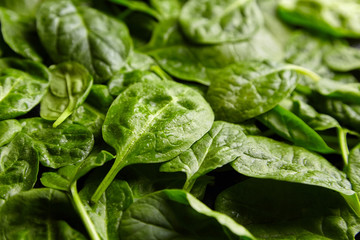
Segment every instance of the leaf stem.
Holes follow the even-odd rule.
[[[317,82],[322,78],[319,75],[312,71],[306,68],[300,66],[289,64],[287,64],[286,66],[286,70],[287,69],[293,70],[299,73],[309,77],[315,81],[316,82]]]
[[[96,231],[96,229],[94,225],[82,203],[79,194],[78,196],[77,185],[77,181],[74,181],[71,185],[70,189],[73,203],[79,214],[92,240],[101,240]]]
[[[94,193],[91,198],[91,202],[94,203],[98,202],[98,201],[102,195],[106,190],[115,178],[118,173],[125,165],[120,162],[119,164],[116,159],[113,165]]]
[[[347,168],[348,163],[348,159],[349,151],[347,143],[347,139],[346,134],[347,136],[347,131],[344,129],[340,127],[338,129],[339,141],[341,152],[344,163],[344,168]]]

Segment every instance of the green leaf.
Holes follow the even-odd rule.
[[[25,134],[19,133],[9,144],[0,148],[0,199],[6,199],[11,196],[17,194],[22,191],[29,190],[32,188],[37,180],[37,178],[39,167],[39,154],[35,149],[31,139]]]
[[[97,176],[96,175],[89,179],[85,184],[85,187],[81,190],[79,194],[83,204],[87,212],[95,227],[97,232],[102,239],[116,240],[119,239],[120,220],[121,220],[124,211],[130,206],[133,201],[132,194],[131,190],[129,186],[125,181],[117,180],[113,181],[109,187],[101,197],[96,204],[91,204],[90,199],[93,193],[96,189],[96,187],[99,183]]]
[[[100,150],[94,149],[91,153],[85,160],[76,164],[68,165],[61,168],[56,172],[47,172],[43,173],[41,179],[41,183],[45,186],[51,188],[65,191],[69,191],[71,184],[76,181],[87,173],[94,168],[101,166],[112,159],[116,157],[104,150]]]
[[[124,73],[120,72],[114,75],[110,80],[108,84],[109,92],[110,90],[111,95],[116,96],[117,96],[127,88],[133,84],[140,82],[147,81],[153,81],[153,80],[157,81],[162,79],[156,74],[150,71],[133,70],[135,71],[126,72]]]
[[[349,208],[341,197],[332,191],[314,186],[259,179],[249,179],[233,186],[227,189],[218,195],[215,206],[215,209],[231,217],[240,224],[244,226],[258,239],[355,239],[355,235],[360,231],[360,222],[358,217]]]
[[[276,107],[265,113],[256,118],[269,128],[282,137],[294,143],[294,144],[316,152],[325,153],[335,153],[336,151],[328,146],[321,136],[301,119],[291,112],[278,105]]]
[[[322,95],[316,94],[311,97],[311,103],[318,111],[329,115],[335,118],[342,125],[340,126],[345,126],[351,129],[355,130],[360,131],[360,104],[355,104],[347,103],[343,101],[336,99],[332,99]]]
[[[286,99],[280,103],[280,106],[292,112],[299,117],[312,128],[316,131],[321,131],[328,130],[334,128],[336,128],[340,126],[338,122],[332,117],[328,115],[319,113],[310,105],[300,99],[293,98],[291,99]]]
[[[346,172],[348,177],[351,183],[354,190],[360,198],[360,177],[359,173],[360,167],[360,145],[358,145],[355,147],[350,151],[349,158],[348,167],[347,165]]]
[[[105,141],[116,150],[117,156],[113,166],[93,196],[92,200],[96,202],[120,170],[125,166],[137,163],[160,163],[171,159],[190,147],[194,142],[198,140],[211,128],[214,118],[212,110],[208,104],[199,93],[190,88],[171,81],[147,81],[141,83],[133,84],[118,96],[114,101],[107,113],[103,128],[103,137]]]
[[[71,122],[80,124],[84,126],[93,134],[95,138],[101,138],[101,130],[105,119],[105,115],[103,113],[92,107],[89,104],[85,103],[81,105],[80,105],[71,116],[69,119]]]
[[[39,7],[44,0],[3,0],[0,2],[0,6],[11,10],[17,13],[18,14],[34,18]]]
[[[47,167],[56,168],[72,164],[75,164],[84,160],[90,152],[93,146],[94,142],[93,136],[89,130],[83,126],[78,124],[63,124],[57,128],[53,128],[51,122],[38,118],[31,118],[29,119],[25,119],[20,121],[22,125],[23,129],[22,131],[32,138],[35,147],[39,152],[41,157],[40,160],[41,164]]]
[[[197,45],[188,43],[181,34],[180,28],[175,20],[168,20],[160,23],[154,31],[151,41],[143,50],[156,59],[159,65],[167,72],[174,77],[184,80],[197,82],[209,86],[212,78],[209,75],[213,69],[221,68],[240,61],[271,59],[277,61],[282,60],[283,56],[283,51],[282,47],[266,29],[261,29],[253,36],[249,40],[215,45]]]
[[[356,48],[351,47],[344,45],[339,45],[329,50],[325,56],[325,61],[326,63],[332,70],[342,72],[346,72],[358,69],[360,68],[360,50]]]
[[[184,190],[190,191],[197,178],[198,178],[213,170],[221,167],[235,160],[239,156],[246,137],[243,131],[242,126],[219,121],[215,121],[210,131],[199,140],[189,149],[170,161],[165,163],[161,166],[160,171],[167,172],[176,172],[180,171],[186,173],[187,179],[184,186]]]
[[[81,64],[74,62],[66,62],[58,65],[54,65],[50,67],[51,74],[49,84],[49,90],[42,100],[40,112],[41,117],[47,120],[56,120],[53,125],[55,127],[59,126],[64,121],[83,103],[90,92],[93,81],[92,77],[86,69]]]
[[[225,120],[231,122],[241,122],[264,113],[275,107],[281,101],[288,96],[295,88],[299,76],[297,70],[287,65],[279,65],[268,62],[253,62],[240,62],[214,72],[212,77],[213,81],[210,86],[207,95],[207,99],[211,105],[216,115],[216,119]]]
[[[120,228],[120,238],[124,240],[131,240],[146,239],[150,240],[181,239],[193,240],[198,239],[210,240],[214,239],[255,239],[245,228],[235,222],[230,218],[220,213],[213,211],[191,195],[181,190],[164,190],[146,196],[133,203],[125,212],[121,221]]]
[[[321,81],[317,82],[315,86],[315,90],[322,95],[327,97],[330,98],[338,99],[348,103],[355,103],[360,104],[360,83],[344,83],[328,79],[321,79]]]
[[[37,36],[35,19],[33,18],[20,15],[13,11],[4,8],[0,8],[1,24],[1,30],[5,41],[11,48],[15,52],[27,58],[37,61],[42,62],[42,47],[39,43],[39,37]]]
[[[191,0],[186,2],[181,11],[179,19],[183,32],[192,42],[202,44],[213,44],[227,42],[232,42],[244,40],[250,38],[262,26],[263,20],[260,10],[255,0]]]
[[[149,6],[146,2],[138,0],[110,0],[111,2],[119,4],[128,8],[133,11],[139,11],[147,14],[155,18],[156,19],[161,20],[162,17],[161,16],[156,10]]]
[[[48,81],[49,79],[50,74],[47,68],[43,65],[37,62],[36,62],[29,60],[20,59],[16,58],[8,57],[6,58],[0,58],[0,70],[3,70],[7,68],[11,68],[22,71],[36,78],[42,79]]]
[[[64,239],[68,240],[77,239],[87,239],[81,233],[71,227],[69,223],[76,223],[78,220],[66,194],[56,190],[48,189],[35,189],[18,194],[7,200],[0,210],[0,236],[4,239],[30,239],[49,240]]]
[[[113,74],[124,66],[127,58],[132,47],[132,43],[126,26],[119,21],[94,9],[82,6],[75,6],[71,0],[51,0],[43,2],[37,14],[37,25],[38,33],[43,44],[51,58],[57,63],[72,60],[76,61],[84,65],[93,76],[96,83],[104,82],[110,78]]]
[[[41,99],[45,94],[48,86],[47,79],[43,79],[25,72],[14,69],[0,69],[0,120],[8,119],[17,117],[23,115],[28,112],[32,109],[39,103]]]
[[[273,179],[284,181],[293,182],[323,187],[339,192],[353,209],[356,214],[360,215],[360,204],[356,194],[352,189],[350,183],[347,179],[345,174],[332,165],[324,158],[301,147],[294,146],[279,142],[269,138],[256,136],[248,136],[242,155],[235,161],[231,163],[234,169],[240,173],[251,177]]]
[[[350,0],[344,0],[340,2],[336,0],[281,0],[278,9],[280,17],[288,23],[322,32],[337,37],[345,37],[360,38],[360,26],[354,23],[359,22],[360,10],[360,6],[356,1]]]
[[[108,108],[109,108],[114,99],[111,95],[109,89],[106,85],[98,84],[94,84],[91,88],[87,101],[89,103],[93,106],[101,111],[101,112],[106,113]]]
[[[17,120],[13,119],[9,119],[11,120],[6,120],[0,121],[0,147],[8,143],[15,137],[17,133],[21,131],[22,128],[20,124]]]

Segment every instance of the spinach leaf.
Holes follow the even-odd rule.
[[[4,239],[37,239],[41,240],[72,239],[85,239],[87,238],[69,224],[70,222],[73,226],[78,220],[66,194],[56,190],[48,189],[35,189],[18,194],[7,200],[0,210],[0,236]]]
[[[128,184],[124,181],[118,180],[114,180],[96,204],[91,204],[90,199],[92,194],[96,189],[96,187],[99,183],[99,179],[97,175],[92,175],[86,183],[84,188],[80,191],[79,195],[90,218],[94,224],[97,232],[102,239],[116,240],[119,239],[120,231],[120,221],[123,215],[123,212],[130,206],[133,201],[132,194],[131,190]]]
[[[64,121],[84,102],[89,93],[92,86],[93,80],[91,76],[86,69],[81,64],[74,62],[64,62],[50,67],[51,74],[49,84],[49,90],[42,100],[40,112],[41,117],[47,120],[56,120],[53,125],[55,127],[59,126]]]
[[[267,112],[257,117],[258,120],[271,129],[276,133],[282,137],[292,142],[296,145],[306,148],[306,149],[322,153],[332,153],[337,152],[329,147],[319,134],[308,125],[300,118],[291,112],[285,109],[278,105],[274,108]]]
[[[356,24],[360,19],[360,6],[356,1],[350,0],[344,0],[340,2],[336,0],[281,0],[278,7],[280,17],[288,23],[312,29],[337,37],[347,37],[360,38],[360,27]]]
[[[156,19],[161,20],[162,17],[161,16],[157,11],[148,5],[145,1],[137,0],[109,0],[115,3],[119,4],[128,8],[133,11],[139,11],[147,14],[155,18]]]
[[[109,89],[106,85],[98,84],[96,84],[92,85],[92,86],[87,99],[87,102],[105,114],[107,110],[110,106],[114,99],[111,95]]]
[[[307,70],[302,68],[290,65],[280,65],[269,62],[262,62],[250,61],[248,62],[240,62],[214,72],[212,78],[214,79],[209,88],[207,95],[207,99],[211,105],[216,115],[216,119],[225,120],[231,122],[240,122],[257,116],[268,111],[276,106],[282,100],[288,96],[295,88],[298,77],[298,72],[307,74]]]
[[[351,183],[354,190],[360,198],[360,177],[358,173],[360,168],[360,145],[358,145],[355,147],[350,151],[349,158],[348,167],[347,165],[346,172],[348,177]]]
[[[342,72],[346,72],[358,69],[360,68],[360,50],[356,48],[351,47],[344,45],[340,45],[340,46],[330,49],[326,55],[325,58],[326,63],[332,70]]]
[[[22,115],[28,112],[37,105],[45,94],[48,86],[46,79],[39,78],[35,76],[29,74],[25,72],[14,69],[0,69],[0,120],[8,119],[17,117]]]
[[[22,125],[22,131],[32,138],[35,148],[39,151],[41,164],[47,167],[57,168],[71,164],[75,164],[84,160],[91,150],[94,143],[94,138],[90,131],[84,126],[77,124],[63,124],[57,128],[53,128],[50,122],[39,118],[31,118],[29,119],[24,119],[20,121]]]
[[[202,239],[206,240],[215,239],[255,239],[245,228],[235,222],[230,218],[220,213],[213,211],[206,206],[187,192],[179,190],[164,190],[146,196],[133,203],[125,212],[120,223],[120,238],[125,240],[146,239],[152,240],[173,239]]]
[[[19,133],[9,144],[0,148],[0,200],[6,200],[9,196],[15,195],[21,191],[28,190],[32,188],[37,180],[38,171],[39,167],[39,154],[35,149],[31,139],[25,134]]]
[[[342,198],[332,191],[318,187],[299,184],[260,179],[249,179],[233,186],[220,193],[217,198],[215,208],[216,210],[228,215],[240,224],[244,225],[257,239],[355,239],[355,235],[360,229],[360,222],[358,217],[351,211]]]
[[[77,123],[82,125],[86,127],[94,136],[96,138],[101,138],[101,130],[105,119],[105,115],[94,108],[90,105],[86,103],[84,103],[76,109],[76,110],[69,119],[69,122]]]
[[[190,147],[194,142],[198,140],[211,128],[214,118],[213,113],[209,105],[198,92],[180,84],[170,81],[149,81],[132,85],[119,95],[114,101],[107,113],[103,128],[103,137],[105,141],[116,150],[117,156],[112,168],[102,182],[92,198],[95,203],[101,195],[122,168],[128,165],[138,163],[157,163],[166,161],[171,159]]]
[[[34,18],[39,7],[44,0],[3,0],[0,2],[0,6],[11,10],[21,15],[32,17]]]
[[[322,79],[322,80],[316,83],[314,87],[317,92],[324,96],[331,98],[339,99],[345,102],[350,103],[355,103],[360,104],[360,83],[343,83],[328,79]]]
[[[241,126],[220,121],[216,121],[208,133],[206,134],[189,149],[170,161],[165,163],[161,166],[160,171],[169,172],[176,172],[180,171],[186,173],[187,179],[184,186],[184,190],[190,191],[197,178],[211,171],[235,160],[240,154],[242,146],[246,137]]]
[[[175,20],[167,20],[159,24],[154,31],[152,38],[148,45],[143,50],[156,59],[158,64],[167,72],[171,75],[182,80],[194,81],[206,85],[210,85],[211,77],[207,75],[214,69],[221,68],[236,62],[248,60],[257,60],[272,59],[278,61],[283,59],[283,51],[282,47],[266,29],[260,29],[250,40],[237,42],[212,45],[198,45],[187,43],[182,34],[179,26]]]
[[[0,70],[4,70],[8,68],[12,68],[26,73],[36,78],[42,79],[48,81],[50,73],[46,67],[40,63],[29,60],[20,59],[11,57],[8,57],[4,58],[0,58]]]
[[[191,41],[191,42],[205,44],[212,44],[233,41],[231,42],[238,41],[250,38],[262,25],[263,17],[255,0],[203,0],[188,0],[182,8],[179,19],[183,32]]]
[[[124,66],[132,46],[132,43],[126,26],[119,21],[94,9],[82,6],[76,6],[69,0],[50,0],[44,2],[41,6],[37,14],[37,27],[38,33],[43,44],[51,58],[57,63],[72,60],[76,61],[84,65],[93,76],[96,83],[99,83],[108,80],[113,74]]]
[[[321,96],[320,94],[314,94],[311,98],[311,103],[318,111],[329,115],[335,118],[341,125],[349,128],[355,130],[360,131],[360,104],[347,103],[343,101],[336,99],[332,99],[325,96]]]
[[[122,92],[128,87],[133,84],[144,81],[151,81],[155,80],[156,81],[161,80],[161,78],[153,72],[149,71],[134,70],[134,71],[123,73],[118,73],[113,76],[110,80],[108,84],[109,92],[110,90],[111,95],[116,96],[117,96]]]
[[[351,188],[350,182],[346,179],[346,175],[328,162],[326,159],[301,147],[293,146],[265,137],[255,136],[248,136],[246,144],[244,145],[243,152],[238,159],[231,163],[233,168],[240,173],[250,177],[276,179],[276,180],[300,183],[323,187],[339,192],[345,199],[357,215],[360,215],[360,205],[359,200],[356,194]]]
[[[17,120],[13,119],[8,119],[10,120],[6,120],[0,121],[0,147],[8,143],[15,137],[17,133],[21,131],[22,128],[20,124]]]
[[[13,11],[4,8],[0,8],[1,30],[3,37],[5,41],[11,48],[15,52],[27,58],[37,61],[42,62],[42,47],[39,43],[39,37],[37,36],[35,19],[30,17],[20,15]]]
[[[295,96],[290,99],[285,99],[284,101],[280,102],[280,106],[292,112],[301,119],[313,129],[316,131],[322,131],[340,127],[340,124],[332,117],[328,115],[319,113],[310,105],[308,104],[303,100]]]
[[[59,168],[57,172],[47,172],[43,173],[41,178],[41,182],[44,186],[58,190],[69,191],[71,184],[79,179],[90,171],[94,168],[101,166],[111,159],[116,158],[112,154],[104,150],[94,149],[88,157],[84,161],[74,164],[69,165]]]

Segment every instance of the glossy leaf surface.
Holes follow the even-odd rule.
[[[227,216],[211,210],[205,205],[188,193],[181,190],[164,190],[144,197],[133,203],[125,212],[121,221],[120,230],[120,235],[121,239],[128,240],[142,239],[146,238],[150,240],[175,239],[187,239],[191,240],[200,239],[208,240],[213,239],[255,239],[245,228],[240,225],[235,223],[232,219]]]
[[[113,74],[124,66],[128,55],[131,49],[132,43],[126,26],[119,21],[94,9],[86,7],[76,6],[69,0],[52,0],[50,1],[45,1],[41,6],[37,14],[37,25],[38,33],[43,44],[51,58],[57,63],[72,60],[77,61],[84,65],[94,77],[96,83],[102,82],[108,80]]]
[[[238,41],[250,38],[259,29],[262,24],[262,15],[255,0],[250,0],[189,0],[183,7],[179,19],[183,31],[190,41],[195,43],[208,44],[220,43],[232,41]]]
[[[228,215],[251,231],[257,239],[354,239],[354,235],[360,230],[360,224],[359,220],[340,196],[333,192],[328,190],[312,186],[268,180],[258,179],[249,179],[227,189],[219,195],[216,201],[215,209]]]

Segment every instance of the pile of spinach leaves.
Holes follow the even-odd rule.
[[[0,8],[0,239],[90,239],[153,240],[186,239],[200,240],[241,239],[354,239],[360,229],[360,57],[360,51],[356,46],[360,41],[360,2],[355,0],[72,0],[1,0]]]

